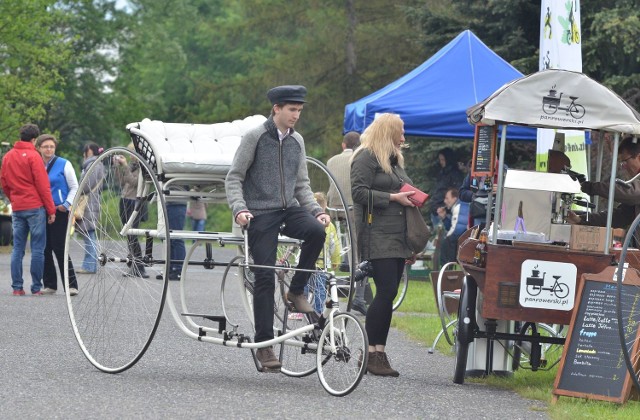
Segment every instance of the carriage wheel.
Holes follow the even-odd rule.
[[[335,273],[342,310],[350,311],[354,287],[353,276],[355,269],[356,254],[355,249],[355,242],[356,238],[353,234],[352,217],[347,217],[347,213],[344,209],[351,211],[344,197],[345,192],[340,189],[334,177],[323,163],[316,159],[307,156],[307,168],[310,181],[310,186],[313,192],[323,192],[326,196],[331,189],[333,195],[334,191],[339,204],[327,209],[335,226],[340,243],[340,256],[342,261]],[[331,271],[331,256],[321,254],[320,258],[326,258],[327,264],[326,269]]]
[[[66,234],[65,253],[65,280],[67,305],[74,333],[84,354],[94,366],[105,372],[118,373],[131,367],[140,359],[151,343],[159,323],[167,292],[167,277],[157,281],[156,276],[163,268],[164,274],[168,272],[169,241],[154,240],[149,243],[155,255],[162,255],[166,260],[154,267],[151,261],[134,261],[128,243],[128,237],[122,234],[123,226],[119,213],[120,188],[112,158],[117,155],[124,156],[131,164],[139,166],[138,204],[146,200],[146,213],[137,232],[129,237],[130,241],[138,238],[144,257],[146,242],[145,233],[154,238],[168,238],[165,203],[158,180],[150,167],[140,156],[126,148],[112,148],[101,154],[89,168],[79,184],[79,191],[85,190],[89,181],[100,175],[103,186],[90,193],[89,208],[94,208],[93,203],[99,203],[99,214],[95,220],[95,242],[91,231],[82,224],[75,224],[73,218],[69,218]],[[97,257],[97,271],[91,274],[77,274],[79,295],[71,297],[69,293],[69,261],[73,260],[77,269],[90,249],[95,249]],[[135,266],[145,265],[149,278],[129,277],[140,273]],[[70,210],[72,214],[79,201],[80,193],[75,198]],[[90,219],[89,209],[84,214]]]
[[[365,373],[368,360],[368,339],[363,327],[354,315],[347,313],[336,313],[333,317],[333,322],[327,321],[320,337],[316,358],[319,378],[326,391],[335,396],[346,396],[356,388]]]
[[[469,285],[469,279],[465,278],[461,291],[458,315],[458,325],[457,329],[454,333],[455,337],[455,365],[453,382],[459,384],[463,384],[465,377],[469,344],[474,340],[475,316],[475,309],[477,293],[477,288]]]
[[[638,342],[638,330],[640,323],[640,312],[637,301],[640,296],[640,285],[634,285],[624,281],[625,272],[631,271],[640,276],[640,254],[636,251],[631,251],[631,248],[637,248],[640,243],[640,237],[638,230],[640,223],[640,214],[635,219],[627,231],[616,274],[617,286],[617,312],[619,333],[623,356],[631,377],[637,389],[640,389],[640,365],[638,361],[640,357],[640,346]]]

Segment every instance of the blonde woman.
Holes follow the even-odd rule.
[[[367,260],[371,263],[372,275],[376,288],[376,294],[368,309],[366,317],[366,329],[369,340],[369,353],[368,372],[375,375],[397,377],[400,373],[391,367],[385,349],[392,316],[393,301],[396,296],[406,261],[414,256],[407,243],[405,208],[414,206],[408,197],[414,192],[399,192],[403,183],[412,183],[404,170],[404,160],[401,149],[404,142],[404,123],[398,115],[386,113],[377,117],[361,136],[361,147],[356,150],[352,158],[351,173],[352,193],[354,204],[354,214],[357,227],[359,256],[361,261]]]

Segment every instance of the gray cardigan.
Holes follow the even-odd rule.
[[[413,253],[407,244],[406,233],[406,211],[404,206],[396,202],[390,201],[390,194],[398,192],[403,182],[412,183],[404,170],[396,164],[392,164],[393,171],[390,175],[383,171],[376,158],[369,150],[363,148],[352,161],[351,172],[352,193],[354,204],[354,214],[356,221],[358,240],[358,247],[361,259],[402,258],[410,258]],[[369,191],[371,190],[373,196],[372,223],[368,226],[366,219]]]
[[[97,220],[99,219],[101,210],[101,200],[102,186],[105,176],[104,166],[102,163],[98,163],[95,170],[91,173],[89,178],[83,189],[78,191],[78,194],[84,194],[89,195],[88,203],[84,214],[84,218],[78,222],[78,227],[80,231],[85,232],[95,230],[97,226]],[[83,162],[82,168],[81,181],[86,176],[87,170],[98,157],[92,156]],[[95,190],[92,194],[91,192],[95,187]]]
[[[226,196],[234,217],[240,212],[249,210],[254,216],[297,206],[305,207],[315,216],[322,213],[322,209],[315,201],[308,176],[304,141],[301,135],[292,130],[282,141],[279,140],[276,126],[271,117],[261,125],[244,134],[225,181]]]

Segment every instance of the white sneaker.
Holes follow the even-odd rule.
[[[70,288],[69,291],[70,296],[75,296],[79,294],[78,289],[74,288]]]
[[[42,294],[47,295],[49,295],[56,294],[57,290],[56,289],[48,288],[44,288],[42,289],[41,290]]]

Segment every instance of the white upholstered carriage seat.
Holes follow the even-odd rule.
[[[230,122],[207,124],[167,123],[160,121],[145,119],[141,122],[128,125],[127,129],[133,134],[137,134],[149,142],[153,151],[153,157],[147,156],[148,160],[152,158],[160,163],[161,173],[168,174],[177,173],[226,175],[230,166],[241,139],[245,132],[263,123],[267,119],[261,115],[254,115],[241,120]]]

